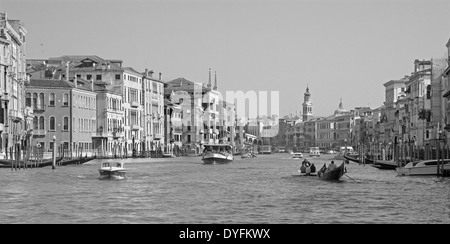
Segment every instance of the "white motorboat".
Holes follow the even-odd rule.
[[[121,179],[125,178],[125,176],[127,171],[128,170],[124,168],[124,163],[121,162],[115,163],[115,167],[114,165],[113,167],[114,163],[106,162],[105,162],[101,164],[101,168],[99,170],[100,176],[102,179],[109,178]]]
[[[419,161],[411,162],[407,164],[403,167],[398,167],[397,166],[396,171],[399,176],[414,176],[435,175],[435,177],[438,173],[438,165],[442,170],[442,161],[434,160],[425,160],[423,161]],[[450,169],[450,159],[444,159],[443,162],[444,163],[444,167],[443,167],[445,171],[449,171]],[[442,173],[440,169],[439,171],[441,173]]]
[[[292,153],[293,158],[303,158],[303,154],[300,152],[294,152],[296,153]]]
[[[232,153],[232,149],[231,145],[225,144],[208,144],[203,146],[205,147],[205,148],[203,152],[202,159],[204,164],[223,164],[231,162],[235,159]]]
[[[319,147],[311,147],[309,152],[309,156],[312,157],[320,157],[320,152]]]

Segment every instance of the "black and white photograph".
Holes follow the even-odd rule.
[[[345,224],[450,224],[450,0],[92,0],[0,0],[0,224],[155,224],[170,229],[170,238],[175,241],[264,240],[281,240],[283,232],[277,225]]]

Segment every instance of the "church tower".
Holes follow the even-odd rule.
[[[303,105],[303,121],[306,122],[312,119],[313,113],[312,109],[311,94],[309,91],[309,87],[307,85],[306,91],[304,94],[304,101],[302,105]]]

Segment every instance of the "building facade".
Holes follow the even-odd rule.
[[[78,86],[64,80],[48,79],[32,79],[26,87],[26,105],[33,108],[34,114],[31,145],[35,145],[41,148],[46,152],[50,152],[59,147],[64,148],[69,155],[76,156],[85,155],[85,153],[93,154],[95,146],[92,140],[92,134],[95,133],[97,124],[97,99],[96,95],[88,81],[78,83]]]
[[[15,148],[19,145],[25,145],[31,136],[29,126],[33,118],[31,110],[25,108],[24,96],[25,84],[29,81],[26,72],[26,36],[27,32],[20,20],[13,20],[8,18],[7,13],[0,13],[0,134],[0,158],[8,158],[8,151],[10,152],[12,148]]]

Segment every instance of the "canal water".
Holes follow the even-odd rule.
[[[46,168],[12,171],[8,169],[0,169],[0,223],[144,223],[169,224],[176,223],[211,224],[215,223],[226,224],[268,223],[272,224],[327,223],[450,223],[450,178],[440,179],[436,177],[398,177],[395,171],[381,171],[368,165],[364,166],[353,163],[347,164],[348,177],[344,176],[341,182],[327,182],[314,177],[301,177],[297,172],[302,159],[294,159],[288,154],[272,154],[250,159],[236,158],[233,163],[222,165],[203,165],[200,158],[190,157],[167,159],[129,159],[123,160],[128,171],[126,180],[100,180],[98,170],[101,162],[115,160],[94,160],[85,165],[59,167],[54,170]],[[324,163],[330,163],[330,156],[324,156],[310,160],[319,169]]]

